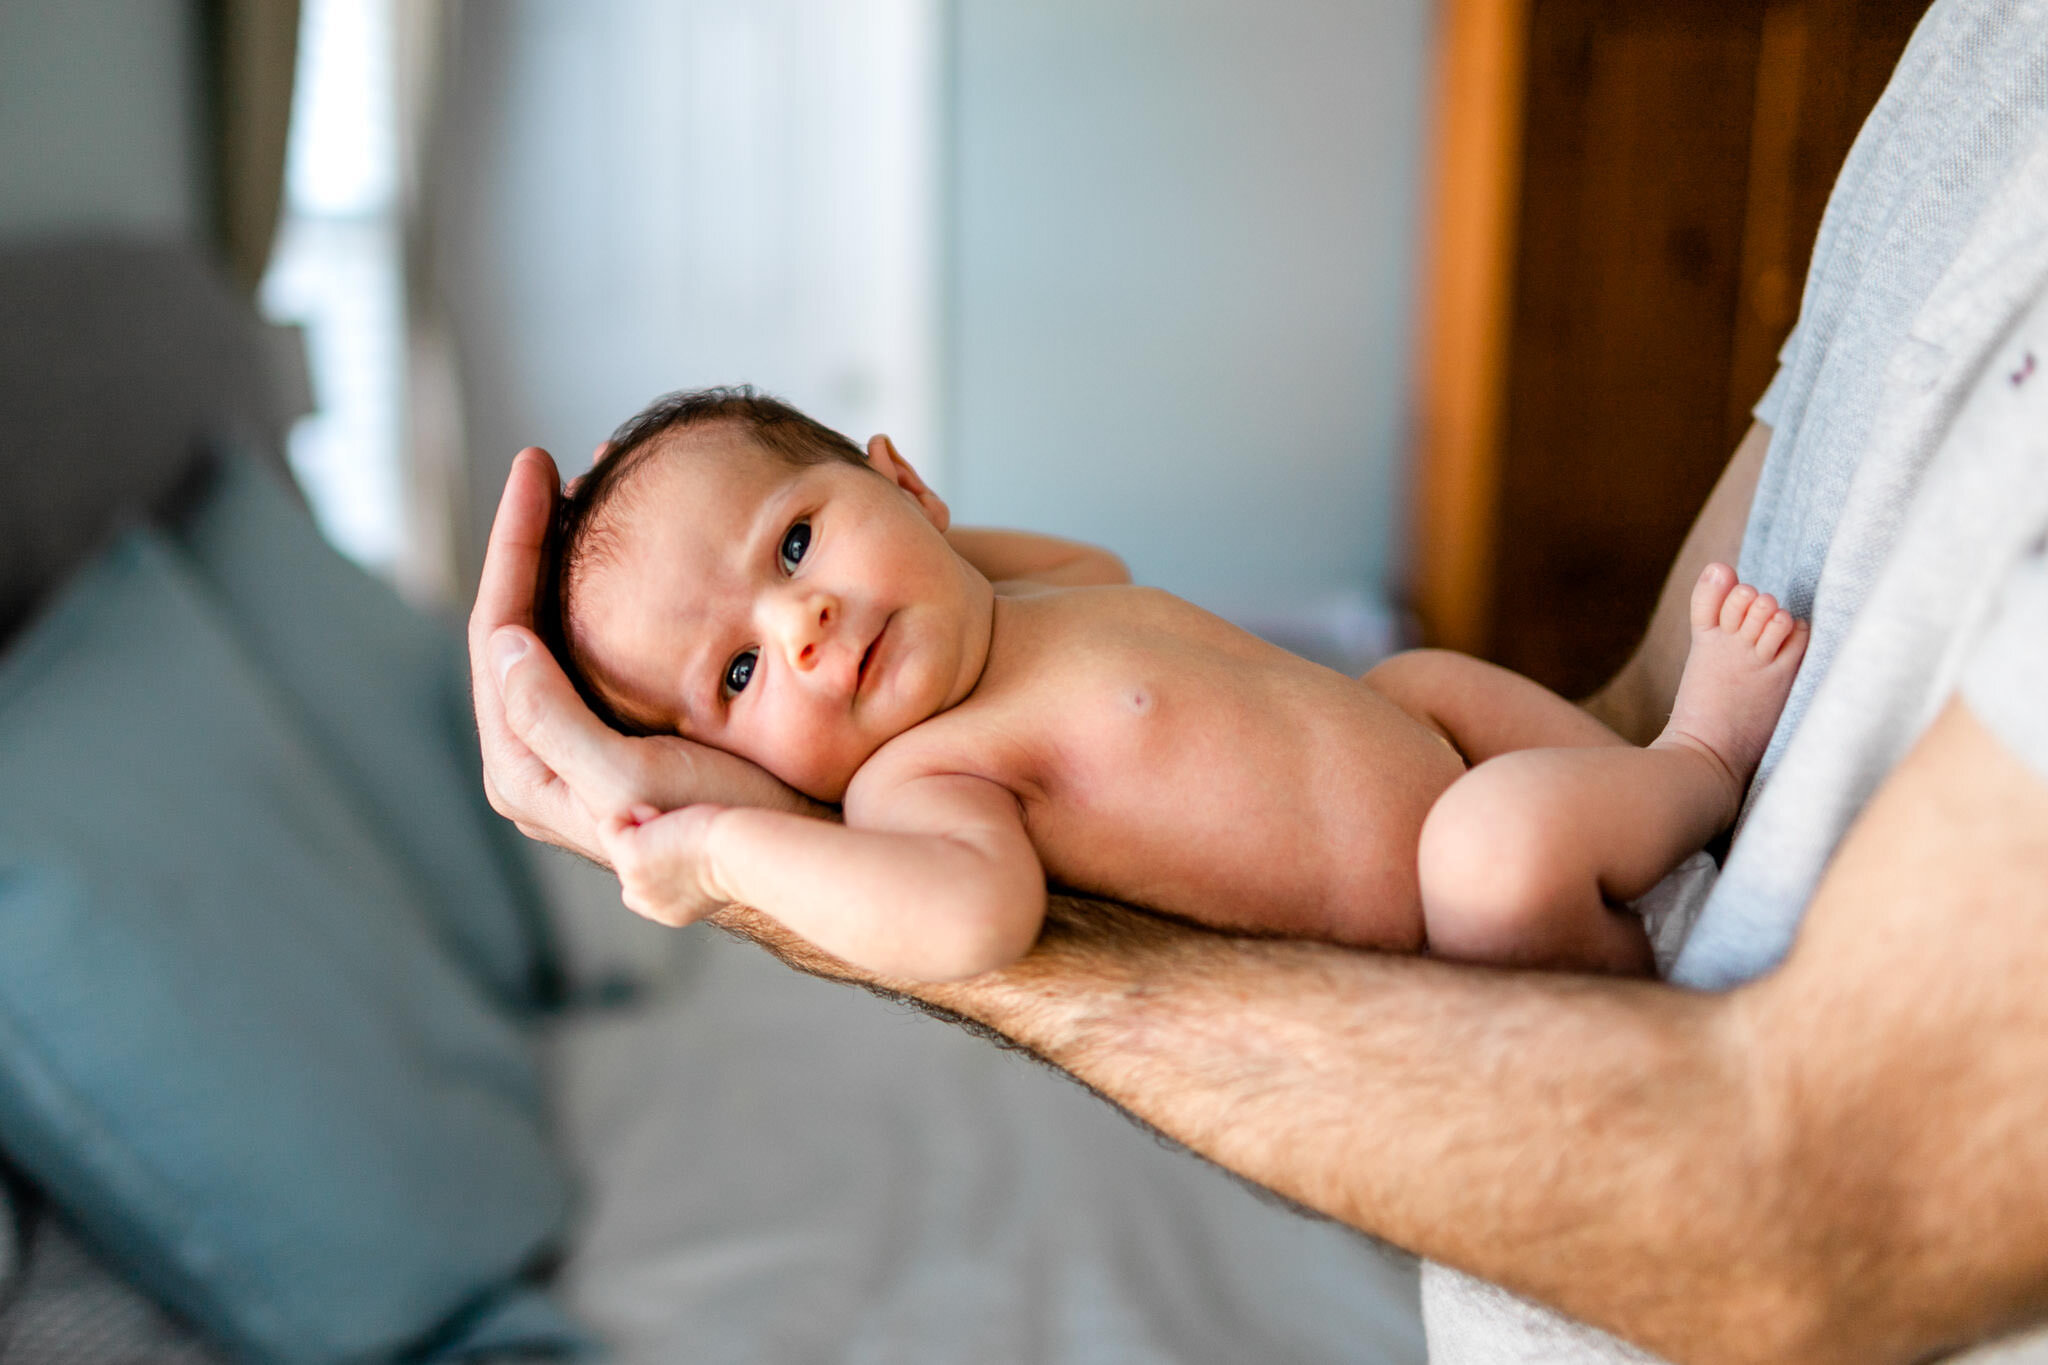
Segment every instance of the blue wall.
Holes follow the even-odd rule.
[[[1398,525],[1422,96],[1428,34],[1428,0],[958,0],[952,5],[946,371],[950,488],[961,521],[1019,524],[1093,539],[1123,552],[1139,576],[1244,619],[1337,595],[1376,596],[1387,579]]]

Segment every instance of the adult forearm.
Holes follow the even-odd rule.
[[[932,998],[1024,1045],[1190,1148],[1286,1197],[1411,1250],[1461,1267],[1684,1358],[1766,1360],[1761,1336],[1781,1313],[1785,1266],[1771,1251],[1775,1183],[1765,1136],[1756,1129],[1742,1041],[1730,1036],[1726,1002],[1648,984],[1490,971],[1292,942],[1229,939],[1109,913],[1060,916],[1037,952],[1018,969]]]
[[[1017,967],[954,986],[908,988],[926,1002],[1034,1052],[1177,1141],[1294,1201],[1422,1254],[1459,1266],[1666,1349],[1701,1343],[1742,1321],[1741,1346],[1721,1359],[1757,1359],[1758,1312],[1784,1294],[1778,1266],[1765,1252],[1771,1185],[1759,1172],[1741,1049],[1729,1043],[1724,1002],[1653,985],[1483,970],[1298,942],[1231,938],[1095,902],[1057,898],[1038,948]],[[809,970],[851,975],[757,919],[737,926]]]
[[[1787,963],[1738,997],[1758,1053],[1760,1089],[1775,1110],[1787,1204],[1780,1222],[1796,1236],[1788,1250],[1835,1360],[1907,1361],[2048,1319],[2048,993],[2048,934],[2048,782],[2019,761],[1959,702],[1951,702],[1876,794],[1834,857]]]

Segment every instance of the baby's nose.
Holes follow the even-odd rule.
[[[790,665],[801,672],[809,672],[817,667],[823,656],[823,647],[838,623],[839,603],[825,594],[806,594],[793,601],[787,642]]]

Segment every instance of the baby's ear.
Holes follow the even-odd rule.
[[[922,479],[896,449],[888,436],[877,433],[867,444],[867,458],[872,468],[912,496],[929,521],[942,533],[949,528],[950,511],[947,505]]]

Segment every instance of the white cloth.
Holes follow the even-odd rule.
[[[1671,974],[1681,984],[1720,989],[1756,977],[1781,961],[1840,838],[1894,765],[1959,688],[1976,715],[2048,780],[2048,303],[2036,304],[2048,279],[2048,0],[1941,0],[1929,11],[1841,172],[1818,240],[1797,326],[1758,413],[1774,432],[1742,550],[1741,574],[1814,622],[1810,651],[1746,804],[1730,855]],[[1427,1267],[1422,1288],[1434,1362],[1643,1362],[1641,1352],[1452,1271]],[[1999,1361],[2048,1360],[2046,1341],[2005,1347]]]
[[[1658,975],[1668,977],[1715,882],[1719,869],[1710,856],[1703,852],[1692,854],[1643,896],[1630,903],[1630,908],[1642,917]]]

